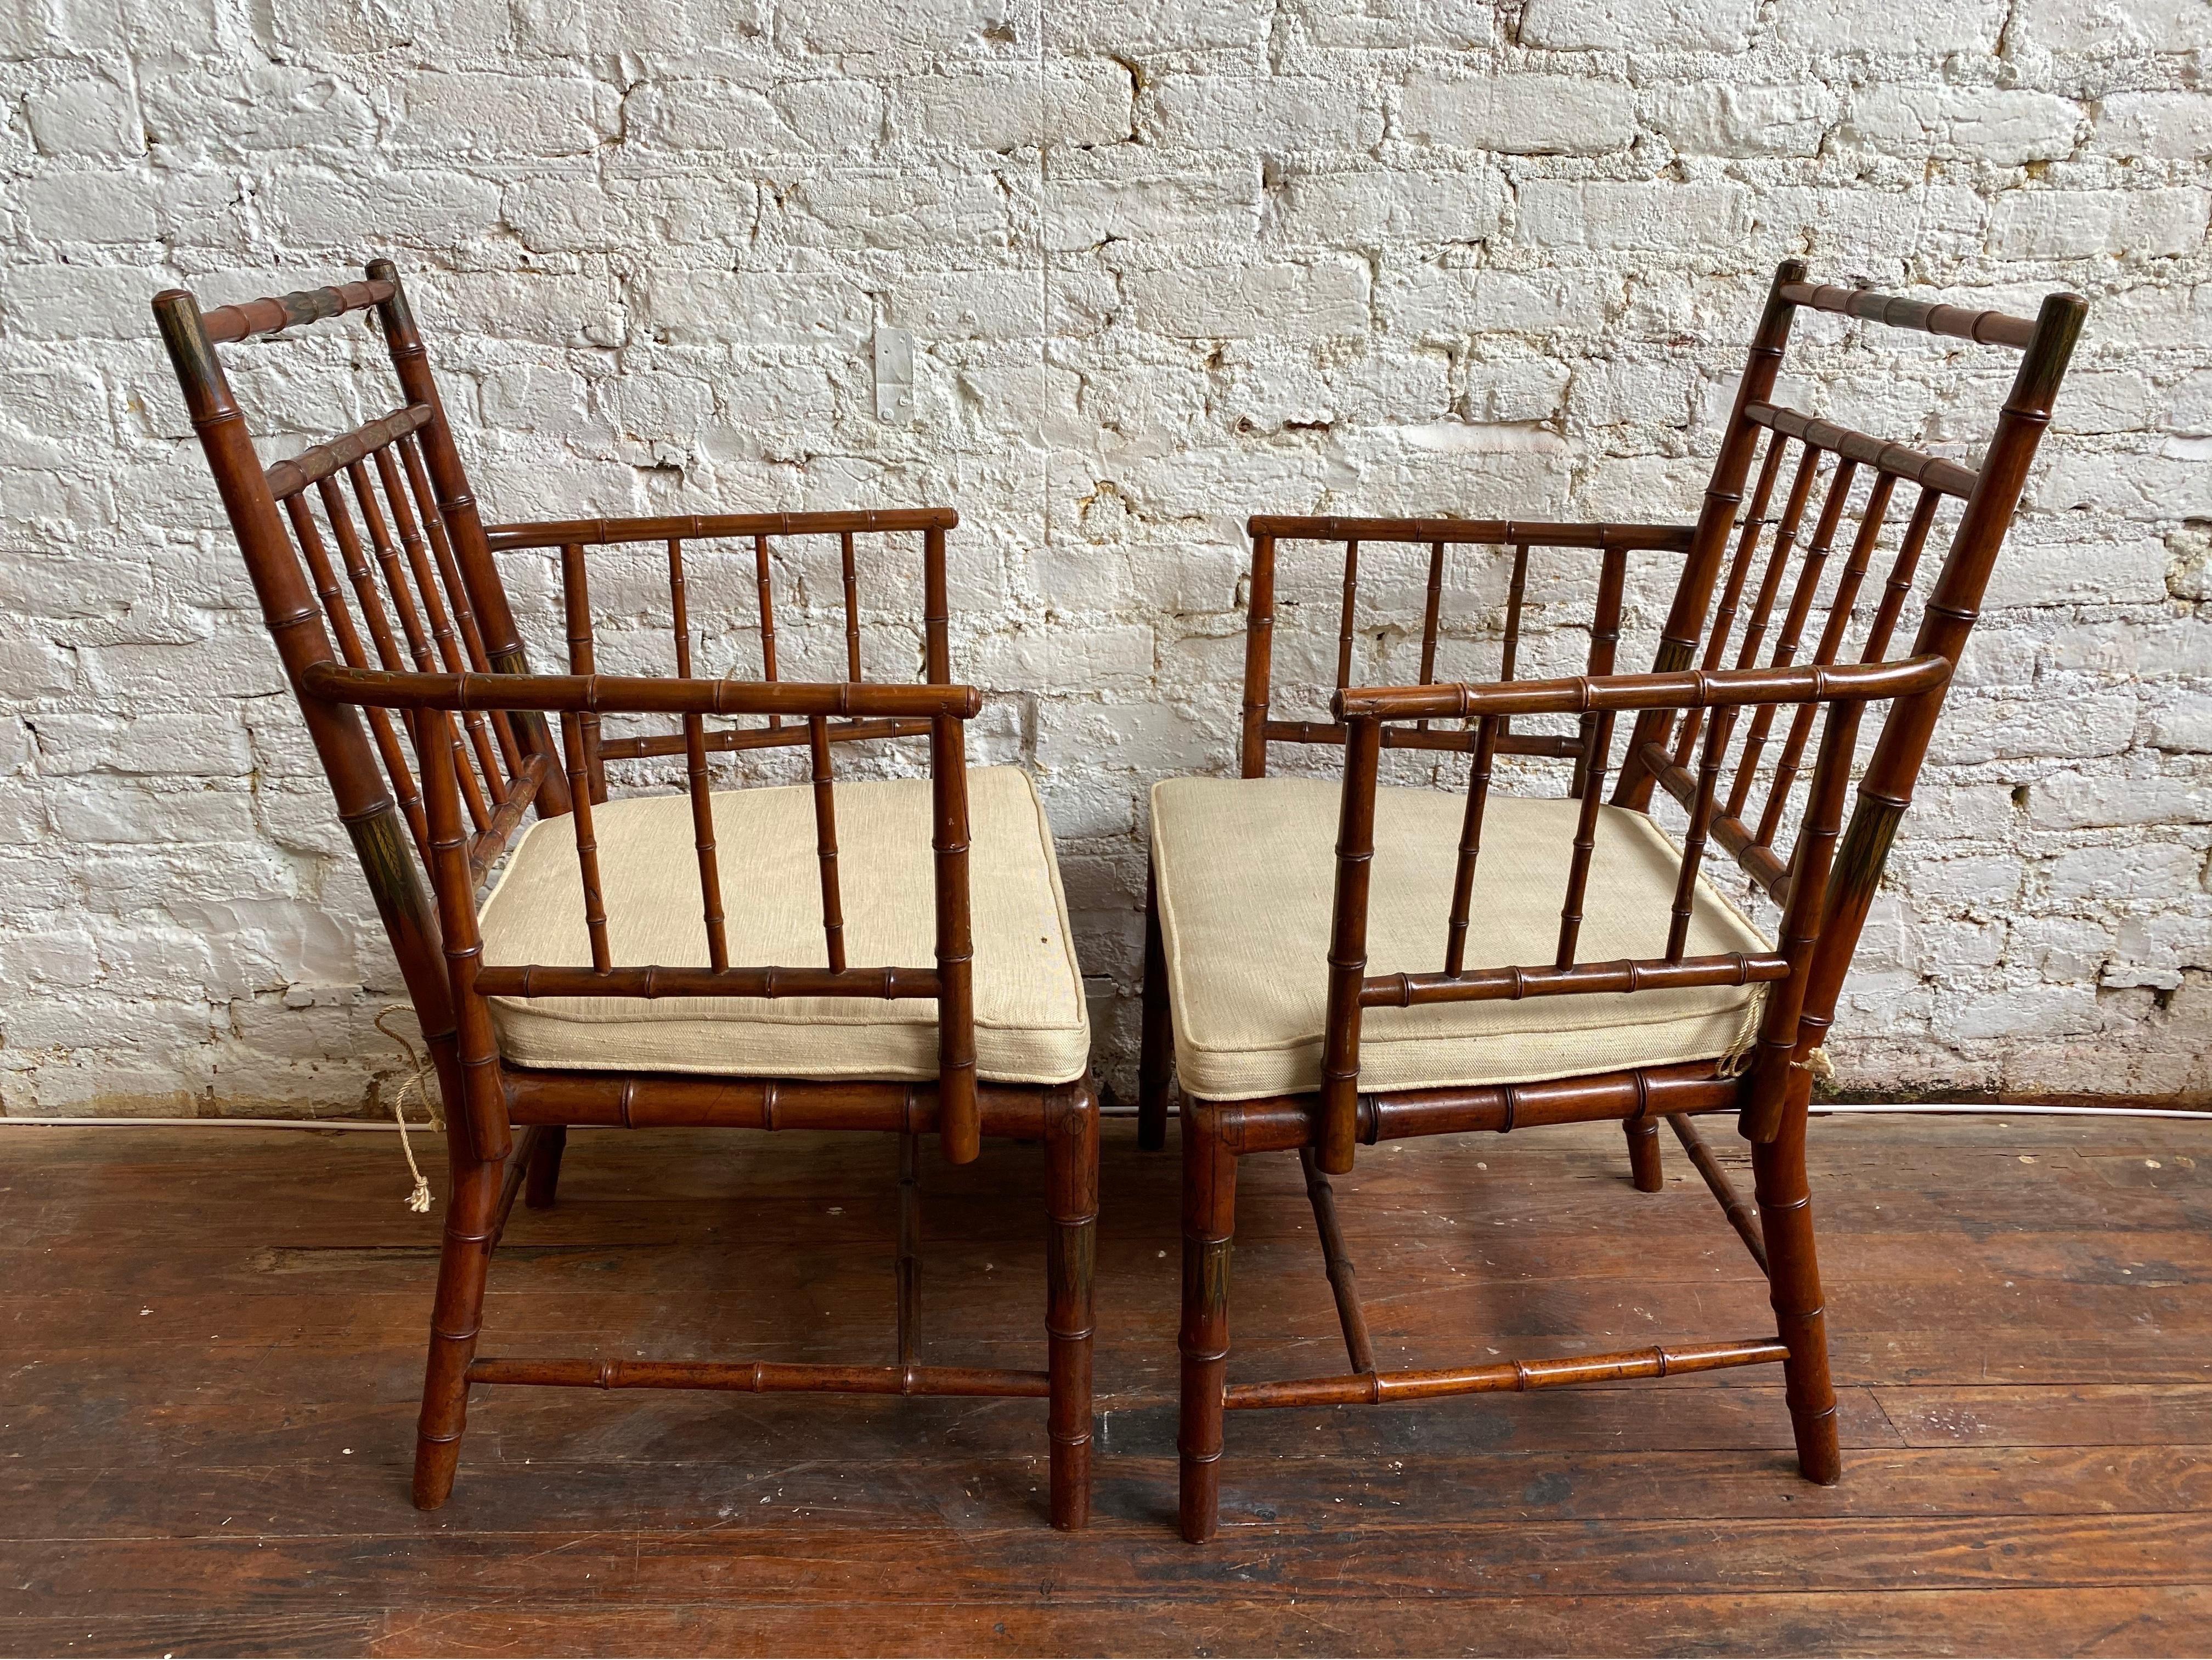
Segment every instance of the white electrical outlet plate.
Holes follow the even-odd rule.
[[[902,425],[911,424],[915,417],[913,337],[909,331],[878,325],[874,332],[873,357],[876,410],[879,421]]]

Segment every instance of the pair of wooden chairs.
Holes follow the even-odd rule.
[[[1780,1362],[1803,1474],[1832,1482],[1839,1466],[1803,1153],[1813,1069],[1881,872],[2084,315],[2081,300],[2053,295],[2033,321],[1810,284],[1795,261],[1778,271],[1694,525],[1255,518],[1239,779],[1170,779],[1154,788],[1139,1139],[1158,1148],[1176,1075],[1184,1107],[1181,1527],[1189,1540],[1212,1535],[1227,1410],[1395,1401]],[[380,260],[356,283],[204,312],[179,289],[154,308],[281,657],[394,946],[449,1109],[451,1183],[416,1450],[416,1504],[449,1496],[471,1383],[1047,1397],[1054,1524],[1078,1529],[1088,1517],[1097,1116],[1084,1000],[1048,828],[1025,774],[966,766],[963,728],[982,701],[951,671],[945,509],[483,525],[397,271]],[[902,1138],[896,1363],[876,1365],[495,1357],[477,1353],[488,1264],[514,1201],[551,1204],[568,1125],[863,1128]],[[1665,1118],[1772,1284],[1773,1335],[1418,1372],[1378,1367],[1329,1185],[1363,1141],[1601,1120],[1624,1124],[1637,1187],[1656,1190]],[[990,1135],[1042,1140],[1048,1164],[1047,1368],[1034,1371],[923,1366],[915,1360],[917,1137],[961,1164]],[[2021,352],[2021,365],[1978,469],[1877,441],[1772,401],[1793,316],[1806,307]],[[1321,1378],[1230,1383],[1227,1304],[1238,1159],[1294,1150],[1303,1160],[1349,1368]],[[218,345],[369,310],[391,353],[402,405],[354,431],[264,466],[223,375]],[[1279,719],[1272,694],[1278,546],[1316,539],[1344,550],[1331,720]],[[778,678],[772,549],[795,538],[836,538],[845,675],[823,683]],[[590,575],[607,549],[665,547],[672,676],[601,673]],[[1419,684],[1353,684],[1361,547],[1427,547]],[[688,542],[750,539],[761,679],[702,678],[684,562]],[[1436,681],[1449,550],[1473,543],[1511,550],[1500,678],[1481,685]],[[856,538],[920,538],[919,683],[865,678]],[[1596,564],[1585,674],[1516,679],[1529,564],[1538,550]],[[567,673],[532,673],[496,556],[556,550]],[[1652,673],[1614,672],[1631,555],[1681,562]],[[836,746],[927,739],[927,777],[837,780]],[[806,784],[716,790],[709,756],[803,750]],[[1692,1120],[1728,1110],[1753,1147],[1756,1213],[1735,1194]],[[1465,790],[1384,786],[1383,750],[1470,757]],[[1565,800],[1491,793],[1498,757],[1553,757],[1571,770]],[[1703,873],[1716,842],[1782,916],[1771,940]],[[1266,775],[1273,743],[1341,748],[1341,780]],[[680,761],[680,793],[611,794],[610,764]],[[1924,553],[1949,502],[1962,503],[1925,601],[1914,599]],[[1865,712],[1888,706],[1843,828]],[[1647,812],[1660,788],[1686,816],[1678,847]],[[1898,487],[1917,494],[1872,587]],[[605,734],[607,714],[664,717],[660,732]],[[1917,602],[1912,648],[1891,648]]]

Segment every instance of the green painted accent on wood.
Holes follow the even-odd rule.
[[[1194,1250],[1186,1249],[1184,1308],[1187,1320],[1191,1312],[1200,1311],[1208,1322],[1226,1317],[1232,1243],[1230,1240],[1199,1242]]]
[[[198,307],[189,292],[179,289],[164,292],[153,301],[154,316],[176,372],[191,400],[196,392],[204,397],[222,389],[225,379],[201,319]],[[196,406],[193,414],[203,413]]]
[[[1863,910],[1877,890],[1903,814],[1900,806],[1862,796],[1834,859],[1830,875],[1830,910]]]
[[[380,909],[389,906],[418,915],[425,900],[419,868],[404,836],[403,824],[396,807],[387,800],[364,817],[348,821],[347,828],[367,879]]]
[[[449,1037],[453,1030],[445,964],[438,951],[439,931],[420,866],[398,809],[387,798],[366,815],[344,821],[427,1037]]]

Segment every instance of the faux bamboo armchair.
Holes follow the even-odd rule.
[[[182,289],[159,295],[154,310],[282,660],[394,948],[447,1107],[451,1177],[414,1469],[414,1502],[434,1509],[450,1495],[472,1383],[1048,1398],[1052,1523],[1073,1529],[1088,1519],[1097,1116],[1086,1018],[1049,831],[1025,774],[966,766],[963,730],[981,699],[951,676],[944,508],[483,526],[397,271],[379,260],[362,282],[205,312]],[[568,1125],[866,1129],[901,1137],[895,1364],[495,1358],[476,1352],[489,1263],[518,1194],[551,1205]],[[917,1137],[934,1134],[951,1163],[973,1161],[984,1135],[1043,1141],[1048,1158],[1048,1367],[1024,1371],[917,1365]],[[370,310],[397,372],[398,410],[265,467],[227,385],[217,346]],[[595,549],[665,544],[674,676],[599,674],[588,584]],[[770,538],[836,538],[842,569],[844,677],[823,683],[778,679]],[[864,681],[854,538],[898,532],[922,542],[922,684]],[[686,597],[687,543],[750,540],[763,672],[758,681],[699,678]],[[568,672],[532,673],[495,554],[558,548]],[[927,738],[927,778],[833,782],[836,745]],[[710,754],[803,746],[810,783],[716,791]],[[683,757],[682,794],[610,798],[611,763]],[[604,715],[673,716],[680,731],[605,736]],[[504,859],[498,887],[479,902],[479,886]]]
[[[1172,1067],[1184,1104],[1180,1528],[1194,1542],[1216,1531],[1225,1415],[1231,1410],[1415,1400],[1780,1362],[1802,1474],[1832,1484],[1841,1468],[1803,1150],[1814,1068],[1888,852],[2086,313],[2078,295],[2051,295],[2033,320],[1812,284],[1795,260],[1778,271],[1693,525],[1254,517],[1239,780],[1170,779],[1155,787],[1140,1103],[1143,1145],[1162,1146]],[[1356,1146],[1397,1137],[1608,1120],[1624,1123],[1638,1189],[1660,1188],[1659,1120],[1667,1121],[1771,1284],[1773,1334],[1420,1371],[1379,1367],[1328,1177],[1351,1170]],[[1972,468],[1837,426],[1773,401],[1794,315],[1808,307],[2021,354],[1981,465]],[[1292,1149],[1300,1156],[1350,1366],[1343,1374],[1276,1382],[1229,1382],[1229,1270],[1239,1158]],[[1296,540],[1341,544],[1344,579],[1331,722],[1281,720],[1270,712],[1277,551]],[[1356,684],[1354,609],[1363,543],[1428,544],[1419,685]],[[1499,680],[1485,685],[1434,682],[1447,553],[1469,543],[1512,550]],[[1526,581],[1532,550],[1567,550],[1597,564],[1586,673],[1576,678],[1516,680]],[[1680,556],[1681,569],[1650,674],[1613,672],[1630,554]],[[1378,785],[1385,748],[1469,755],[1465,795]],[[1734,1190],[1692,1120],[1726,1110],[1752,1145],[1756,1213]],[[1492,794],[1498,757],[1553,757],[1572,766],[1565,800]],[[1715,842],[1780,913],[1771,936],[1723,897],[1700,872]],[[1270,743],[1341,746],[1342,781],[1267,776]],[[1939,518],[1950,533],[1909,652],[1891,649]],[[1838,837],[1864,715],[1885,704],[1848,828]],[[1899,487],[1917,492],[1876,588],[1869,583]],[[1646,815],[1656,785],[1687,812],[1679,848]],[[1527,732],[1516,720],[1575,716],[1574,733]],[[1863,481],[1844,562],[1831,558]],[[1617,722],[1633,721],[1616,762]]]

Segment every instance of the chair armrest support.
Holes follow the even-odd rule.
[[[854,682],[764,682],[665,677],[425,673],[358,669],[328,662],[311,666],[301,677],[301,689],[312,696],[362,707],[447,710],[519,709],[572,713],[814,716],[850,718],[973,719],[982,709],[982,693],[967,686]]]

